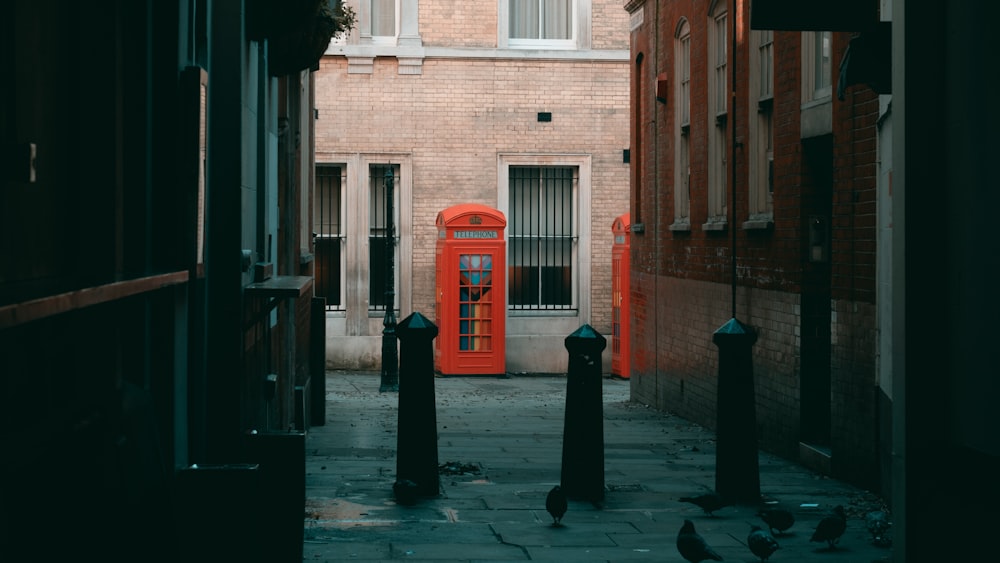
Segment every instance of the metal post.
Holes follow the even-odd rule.
[[[438,433],[436,425],[436,408],[434,387],[433,340],[438,334],[438,327],[419,312],[414,312],[399,323],[398,330],[401,363],[398,408],[396,485],[394,489],[398,501],[405,505],[420,497],[432,497],[440,494],[440,481],[438,469]]]
[[[386,226],[385,249],[386,262],[385,279],[385,305],[386,309],[383,324],[382,359],[380,392],[393,391],[398,391],[398,351],[396,329],[397,324],[394,311],[394,243],[395,236],[394,213],[394,181],[393,168],[390,164],[384,176],[385,198],[385,216]]]
[[[753,373],[752,347],[757,339],[756,331],[734,318],[714,332],[713,341],[719,348],[716,447],[716,492],[731,501],[754,504],[760,502],[760,487],[755,406],[755,390]]]
[[[604,497],[603,387],[601,367],[601,355],[606,346],[606,339],[589,325],[585,324],[565,338],[565,346],[568,352],[568,365],[561,476],[560,485],[569,498],[600,502]]]

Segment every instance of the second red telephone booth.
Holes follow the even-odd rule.
[[[501,211],[479,204],[461,204],[442,210],[437,217],[438,238],[436,248],[435,289],[435,321],[439,330],[434,349],[435,370],[442,375],[505,375],[505,328],[506,300],[505,275],[506,269],[505,254],[506,246],[504,232],[506,220]]]
[[[612,356],[612,374],[624,378],[630,378],[630,295],[630,213],[625,213],[614,220],[612,227],[614,242],[612,246],[612,336],[611,340]]]

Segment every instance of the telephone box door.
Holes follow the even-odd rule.
[[[436,293],[435,314],[439,333],[435,341],[435,369],[443,375],[501,375],[505,373],[505,317],[506,313],[505,264],[506,249],[504,235],[505,219],[500,211],[477,204],[462,204],[443,210],[437,217],[438,238],[436,253]]]
[[[628,379],[630,375],[630,273],[630,214],[626,213],[616,218],[612,225],[614,240],[612,248],[612,336],[611,340],[612,356],[612,375]]]

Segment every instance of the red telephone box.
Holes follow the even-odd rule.
[[[630,272],[630,213],[625,213],[614,220],[612,227],[614,238],[612,249],[612,336],[611,340],[612,356],[612,374],[626,379],[630,377]]]
[[[443,375],[501,375],[505,373],[505,331],[506,299],[505,276],[506,268],[505,217],[500,211],[480,204],[461,204],[442,210],[437,217],[438,238],[436,247],[435,306],[436,323],[439,331],[435,341],[434,357],[436,371]]]

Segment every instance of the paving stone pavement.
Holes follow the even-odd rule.
[[[712,517],[677,498],[714,487],[714,433],[683,419],[630,401],[628,380],[603,378],[605,497],[601,503],[571,500],[562,526],[555,527],[544,507],[546,493],[560,481],[567,378],[563,376],[434,377],[441,494],[406,507],[395,502],[392,490],[396,471],[398,392],[379,392],[379,374],[328,372],[326,425],[310,428],[306,441],[307,459],[304,561],[369,561],[406,559],[426,561],[684,561],[676,550],[676,535],[685,518],[693,521],[699,534],[727,561],[759,561],[745,545],[751,523],[762,524],[753,506],[726,507]],[[761,452],[759,459],[761,491],[766,500],[793,511],[797,521],[787,533],[776,537],[781,547],[768,561],[884,562],[890,559],[889,549],[874,546],[863,522],[864,513],[882,506],[879,497],[836,480],[819,476],[789,461]],[[838,503],[848,509],[848,528],[836,549],[808,541],[819,520]]]

